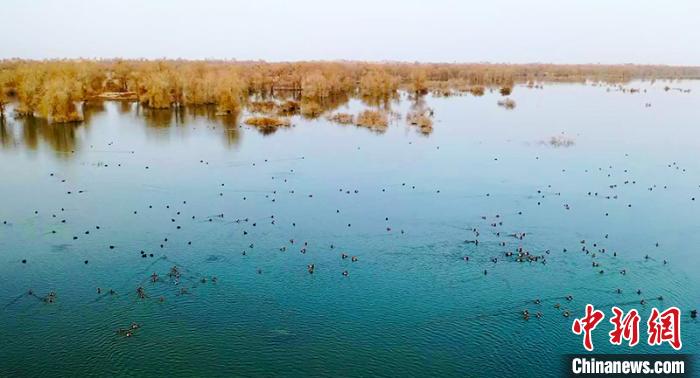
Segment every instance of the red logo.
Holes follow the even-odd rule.
[[[651,315],[647,323],[648,327],[648,345],[660,345],[664,342],[668,342],[675,350],[680,350],[682,346],[680,335],[680,310],[676,307],[672,307],[661,313],[655,308],[652,308]]]
[[[614,306],[612,309],[614,316],[610,319],[610,323],[614,326],[613,330],[609,332],[611,345],[621,345],[623,339],[628,341],[628,345],[631,347],[637,345],[639,341],[639,327],[640,317],[636,309],[632,309],[623,317],[624,312],[619,308]]]
[[[591,351],[594,349],[592,344],[591,333],[597,326],[599,322],[603,320],[605,316],[603,312],[598,310],[594,310],[593,305],[588,304],[586,307],[586,315],[579,319],[575,319],[572,326],[572,330],[576,335],[584,334],[583,344],[586,350]]]
[[[680,350],[682,346],[680,331],[680,321],[681,311],[676,307],[671,307],[661,313],[657,308],[652,308],[647,324],[648,328],[648,337],[647,341],[650,346],[660,345],[667,343],[676,350]],[[618,307],[612,306],[613,317],[609,321],[613,327],[609,334],[610,343],[614,345],[621,345],[625,339],[630,347],[637,345],[640,339],[639,332],[640,315],[637,310],[633,309],[626,313]],[[594,347],[592,341],[592,332],[606,316],[601,310],[595,310],[593,305],[587,303],[584,317],[574,319],[572,326],[573,333],[577,335],[583,335],[583,346],[588,351],[592,351]]]

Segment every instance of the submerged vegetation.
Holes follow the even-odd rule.
[[[422,134],[430,134],[433,129],[433,122],[428,113],[426,112],[412,112],[407,115],[407,122],[411,125],[418,126]]]
[[[354,117],[352,114],[344,113],[337,113],[327,118],[331,121],[340,124],[353,124],[354,122]]]
[[[245,120],[245,124],[255,127],[264,133],[270,133],[276,131],[280,127],[287,127],[291,126],[291,122],[288,118],[283,118],[264,116],[258,117],[251,117]]]
[[[572,139],[565,136],[552,136],[548,142],[546,143],[553,147],[570,147],[574,145],[575,141]]]
[[[516,106],[516,102],[513,100],[509,98],[505,98],[505,99],[500,100],[497,102],[498,106],[504,107],[506,109],[514,109]]]
[[[498,64],[434,64],[345,62],[292,62],[270,63],[257,61],[109,60],[52,60],[46,61],[0,60],[0,112],[4,113],[6,104],[15,101],[14,115],[39,117],[57,123],[82,121],[84,103],[99,99],[136,101],[145,108],[166,109],[197,105],[215,105],[219,115],[236,114],[247,106],[255,112],[279,116],[302,115],[313,119],[354,97],[360,98],[369,105],[383,107],[402,90],[414,96],[429,93],[445,96],[460,93],[470,93],[476,96],[482,96],[487,88],[498,90],[501,95],[509,96],[517,84],[540,88],[542,82],[596,82],[623,83],[633,79],[679,79],[700,78],[700,67],[621,65],[559,65],[537,64],[518,65]],[[285,102],[270,101],[270,96],[281,96],[289,98]],[[357,123],[375,123],[376,119],[368,120],[358,116]],[[503,106],[511,108],[506,99]]]

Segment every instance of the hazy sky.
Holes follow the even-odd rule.
[[[461,0],[347,0],[245,0],[1,0],[0,5],[0,58],[124,57],[129,58],[221,58],[279,60],[331,59],[471,62],[638,63],[655,63],[700,65],[700,0]]]

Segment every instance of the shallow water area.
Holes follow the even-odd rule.
[[[561,355],[582,352],[581,337],[571,333],[571,323],[590,302],[606,312],[606,320],[593,335],[597,353],[674,353],[670,346],[612,346],[608,341],[610,306],[640,310],[642,339],[651,307],[682,309],[683,353],[698,353],[700,326],[688,313],[700,306],[700,258],[697,253],[700,205],[700,83],[693,82],[629,82],[639,93],[623,93],[615,87],[574,84],[545,84],[543,89],[517,86],[510,97],[518,104],[513,110],[497,106],[498,91],[480,96],[424,97],[425,105],[434,110],[432,134],[425,135],[401,119],[394,119],[383,133],[317,118],[292,117],[293,126],[266,135],[236,119],[216,116],[210,108],[151,112],[131,103],[109,102],[87,108],[83,124],[57,125],[8,117],[0,129],[0,325],[0,375],[203,375],[478,376],[487,370],[501,376],[561,375]],[[403,93],[390,109],[404,116],[416,101]],[[521,248],[540,258],[524,263],[504,253]],[[368,106],[354,99],[334,110],[355,114]],[[139,323],[129,338],[114,331]],[[690,93],[664,89],[665,85],[690,89]],[[57,294],[53,304],[43,301],[52,290]],[[522,309],[543,317],[521,318]]]

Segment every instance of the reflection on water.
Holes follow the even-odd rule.
[[[210,124],[206,126],[214,130],[220,128],[227,146],[235,146],[240,136],[241,113],[222,115],[218,114],[214,105],[193,106],[170,109],[154,109],[146,108],[137,103],[125,101],[106,102],[97,100],[84,103],[82,107],[84,121],[76,124],[57,124],[53,125],[42,119],[34,117],[3,118],[2,130],[0,142],[4,148],[15,148],[21,146],[34,150],[38,148],[41,142],[52,148],[58,154],[67,159],[77,149],[76,130],[86,128],[108,110],[114,113],[133,116],[143,121],[148,128],[156,129],[165,129],[186,125],[190,123],[204,121]],[[298,91],[276,91],[275,95],[261,96],[252,99],[247,108],[248,112],[290,117],[298,116],[306,120],[314,120],[343,106],[347,106],[351,99],[348,94],[340,94],[313,100],[301,98]],[[376,98],[362,97],[363,104],[390,112],[392,104],[400,104],[400,95],[392,97]],[[258,132],[267,135],[274,133],[277,128],[258,128]],[[21,136],[16,135],[15,128],[21,132]],[[156,131],[153,135],[165,135]]]
[[[156,130],[166,130],[171,128],[204,122],[203,127],[213,130],[218,130],[226,144],[234,147],[238,142],[240,135],[239,124],[240,114],[217,115],[215,106],[201,106],[173,109],[150,109],[144,108],[138,104],[124,101],[108,102],[100,101],[86,103],[83,107],[84,121],[80,123],[52,124],[41,118],[33,117],[0,117],[0,147],[5,149],[30,150],[36,150],[43,146],[47,147],[60,157],[66,159],[75,156],[75,152],[85,146],[80,144],[80,135],[85,133],[93,123],[103,122],[105,116],[109,119],[116,120],[120,116],[131,116],[131,119],[144,124],[147,130],[152,129],[155,136],[164,136]]]
[[[304,102],[296,97],[276,98],[272,109],[221,117],[209,106],[155,112],[124,101],[88,104],[83,124],[49,125],[35,119],[4,119],[0,127],[0,340],[13,340],[10,348],[0,348],[0,376],[90,375],[99,372],[120,376],[482,376],[561,376],[560,355],[582,352],[581,337],[571,334],[571,321],[589,302],[608,312],[613,304],[648,315],[651,306],[682,308],[684,353],[695,354],[700,343],[700,324],[687,313],[700,305],[700,258],[693,248],[700,243],[700,165],[699,92],[663,91],[664,83],[633,83],[644,90],[632,93],[579,85],[546,85],[544,89],[517,87],[511,96],[519,105],[510,111],[496,105],[501,94],[489,91],[481,96],[406,96],[377,103],[355,98],[319,105],[328,112],[356,115],[369,107],[396,114],[380,136],[368,128],[334,124],[324,116],[306,117],[292,105],[292,125],[267,135],[240,122],[250,116],[279,111],[285,101]],[[598,353],[669,353],[671,348],[638,345],[633,350],[611,346],[603,326],[593,336]],[[425,135],[405,120],[405,114],[434,111],[432,133]],[[134,322],[141,326],[127,338],[124,329]],[[534,316],[523,320],[525,308]]]
[[[3,119],[0,123],[0,144],[3,148],[12,149],[23,149],[36,150],[41,144],[45,144],[61,158],[69,158],[76,151],[77,135],[78,131],[87,128],[88,123],[51,124],[41,118],[28,117],[15,119]]]
[[[88,123],[93,119],[95,115],[98,115],[106,109],[104,101],[100,100],[85,102],[82,107],[83,118],[83,122]]]
[[[373,96],[365,95],[361,97],[362,101],[367,105],[371,107],[376,107],[383,110],[390,111],[392,103],[397,104],[400,100],[400,93],[397,92],[390,96]],[[417,97],[423,97],[423,95],[417,95]]]
[[[346,94],[337,94],[321,99],[302,99],[300,105],[300,114],[306,119],[315,119],[321,116],[325,112],[332,111],[345,104],[349,101],[349,96]]]
[[[137,106],[136,115],[142,115],[148,126],[154,128],[166,128],[175,125],[182,125],[182,113],[181,109],[176,109],[172,110],[168,109],[154,109],[144,108],[140,106]]]

